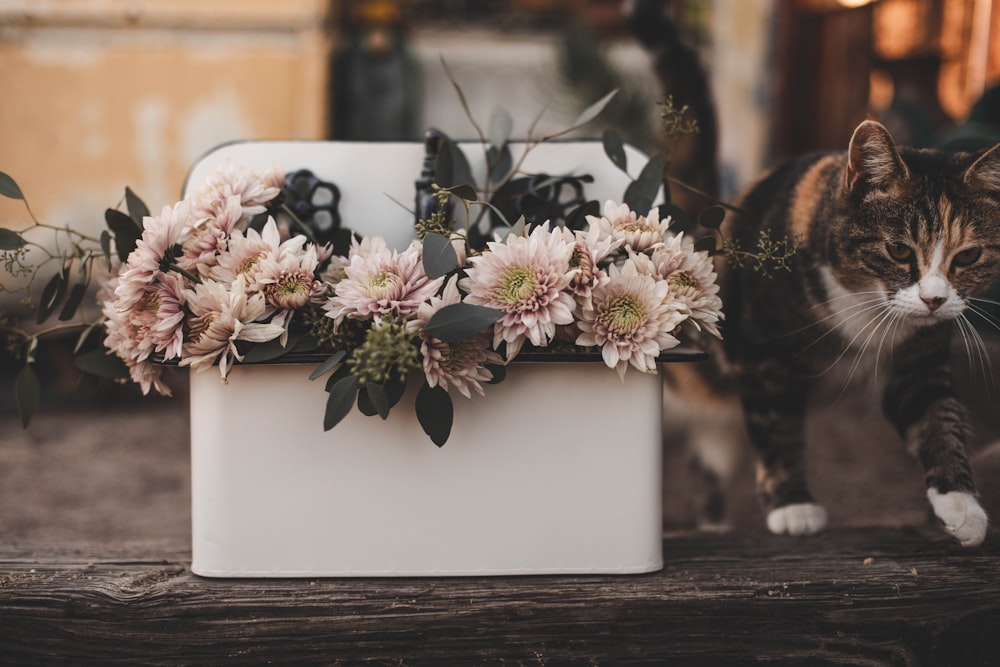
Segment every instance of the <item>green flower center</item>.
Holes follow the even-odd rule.
[[[501,279],[499,286],[499,298],[508,305],[515,305],[522,304],[538,294],[540,290],[534,272],[525,267],[516,267],[507,271]]]
[[[367,291],[369,295],[378,300],[397,298],[401,291],[401,280],[398,275],[387,271],[383,271],[370,277],[367,284]]]
[[[647,318],[642,302],[633,294],[624,294],[611,301],[603,312],[598,315],[597,321],[606,328],[610,338],[621,338],[631,336],[644,325]]]
[[[671,288],[676,289],[694,288],[698,287],[698,282],[694,277],[690,271],[676,271],[668,277],[668,283]]]

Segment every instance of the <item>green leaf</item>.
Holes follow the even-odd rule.
[[[443,446],[450,435],[453,422],[453,405],[448,392],[439,386],[431,388],[424,382],[416,395],[415,412],[422,429],[438,447]]]
[[[107,267],[110,272],[112,268],[111,259],[111,249],[112,235],[106,230],[102,230],[100,237],[100,244]]]
[[[447,274],[458,266],[458,256],[450,241],[442,235],[433,232],[425,235],[422,248],[422,261],[424,270],[429,278],[434,279]]]
[[[573,124],[573,128],[582,126],[595,119],[604,109],[617,93],[618,89],[615,89],[588,107],[581,113]]]
[[[346,355],[346,351],[336,351],[311,373],[309,377],[310,380],[315,380],[333,369],[336,365],[340,363]]]
[[[357,396],[357,408],[364,416],[371,417],[377,415],[378,411],[370,399],[363,385]]]
[[[44,287],[41,294],[36,317],[36,323],[41,324],[45,322],[53,312],[66,293],[67,283],[65,275],[60,271],[54,275]]]
[[[385,383],[384,387],[390,409],[396,405],[402,398],[405,392],[406,386],[405,380],[401,380],[397,374],[392,374],[388,382]]]
[[[573,229],[586,229],[589,224],[586,219],[587,216],[600,217],[601,213],[600,203],[596,200],[591,200],[577,207],[566,216],[566,227]]]
[[[672,203],[667,202],[658,206],[660,220],[672,219],[668,229],[673,233],[684,232],[689,232],[694,228],[695,224],[684,210]]]
[[[25,245],[26,243],[20,233],[4,228],[0,228],[0,251],[4,251],[15,250]]]
[[[90,336],[100,325],[97,323],[93,323],[85,328],[78,337],[72,351],[74,355],[78,354],[83,347]]]
[[[3,172],[0,172],[0,194],[8,198],[13,199],[23,200],[24,198],[23,194],[19,187],[12,177]]]
[[[290,335],[283,347],[281,344],[280,337],[261,343],[254,343],[248,349],[243,361],[246,363],[261,363],[271,361],[282,357],[296,350],[303,338],[302,336]]]
[[[451,188],[462,185],[470,186],[475,191],[475,180],[472,175],[472,171],[467,158],[459,146],[449,139],[445,138],[441,141],[438,157],[435,164],[435,179],[438,185],[444,188]]]
[[[492,146],[488,148],[487,153],[488,173],[487,178],[489,182],[496,184],[500,183],[503,179],[513,168],[513,159],[509,144],[506,144],[499,150]]]
[[[509,227],[506,234],[503,235],[504,240],[511,236],[521,236],[525,235],[527,224],[523,214],[514,224]]]
[[[83,283],[78,283],[73,286],[67,299],[58,317],[59,321],[68,321],[74,317],[81,304],[83,299],[86,295],[87,285]]]
[[[663,181],[664,159],[657,154],[646,163],[637,179],[628,186],[624,195],[624,202],[635,212],[640,215],[645,215],[652,207]]]
[[[490,120],[488,138],[490,146],[499,150],[508,143],[513,126],[513,121],[510,115],[504,108],[498,106],[493,109]]]
[[[623,142],[619,134],[613,130],[609,129],[604,131],[602,138],[603,147],[605,153],[612,163],[622,171],[627,173],[627,157],[625,151]]]
[[[103,346],[78,355],[74,359],[74,365],[82,371],[101,377],[111,379],[129,378],[129,371],[127,366],[118,356],[111,353]]]
[[[115,245],[119,259],[123,262],[127,261],[129,254],[135,249],[137,240],[141,237],[142,231],[129,216],[114,209],[105,210],[105,220],[108,227],[114,235]]]
[[[700,239],[694,243],[694,249],[696,252],[701,251],[705,251],[711,254],[715,254],[717,247],[715,237],[708,236]]]
[[[20,371],[15,381],[15,396],[17,407],[21,420],[23,428],[27,428],[40,402],[40,387],[36,373],[31,365],[27,364]]]
[[[383,385],[374,383],[367,383],[363,388],[376,412],[383,420],[387,419],[390,409],[389,400]]]
[[[323,425],[324,431],[329,431],[347,416],[354,405],[359,386],[357,378],[352,375],[348,375],[335,383],[330,390],[326,406]]]
[[[126,187],[126,205],[131,219],[142,229],[143,223],[143,218],[149,216],[150,212],[146,205],[130,188]]]
[[[450,187],[449,192],[453,195],[458,197],[466,201],[477,201],[479,198],[478,194],[472,186],[463,184]]]
[[[717,205],[713,205],[703,211],[698,218],[698,224],[703,227],[711,229],[719,229],[725,217],[726,213],[725,209],[721,206]]]
[[[506,378],[506,366],[501,364],[486,364],[486,368],[492,373],[492,377],[488,382],[488,384],[498,384]]]
[[[504,315],[502,311],[486,307],[462,302],[440,308],[431,318],[423,329],[423,333],[449,343],[459,342],[475,334],[492,325]]]

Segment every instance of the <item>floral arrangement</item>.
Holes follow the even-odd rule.
[[[0,229],[0,248],[9,274],[27,274],[28,232],[39,227],[67,238],[73,251],[47,258],[60,266],[40,295],[38,322],[44,322],[61,304],[60,321],[74,318],[92,276],[98,284],[99,315],[84,326],[77,348],[82,369],[106,376],[119,360],[142,392],[171,393],[162,373],[169,364],[218,373],[225,383],[234,365],[320,355],[312,380],[328,375],[324,429],[331,429],[353,409],[386,418],[410,381],[420,382],[415,409],[424,430],[439,447],[449,438],[453,394],[486,396],[489,385],[503,380],[508,363],[531,353],[584,354],[602,360],[624,383],[628,371],[655,373],[659,354],[678,345],[686,332],[717,336],[723,315],[710,249],[699,249],[686,233],[672,231],[668,209],[617,202],[580,210],[587,223],[576,229],[550,221],[513,223],[478,247],[469,228],[459,228],[448,214],[448,201],[491,206],[474,186],[435,186],[433,196],[440,206],[416,225],[416,239],[404,249],[391,249],[381,237],[351,237],[345,248],[318,241],[287,205],[286,176],[277,166],[260,172],[229,163],[186,198],[152,215],[130,189],[126,191],[126,212],[107,210],[108,230],[97,240],[37,222],[25,232]],[[26,424],[37,400],[37,382],[31,369],[34,335],[23,334],[30,351],[17,382],[18,401]],[[12,178],[0,173],[0,195],[24,198]],[[619,143],[606,134],[605,148],[614,162],[624,162]],[[508,138],[491,133],[490,148],[505,152]],[[594,106],[580,117],[584,123],[600,110]],[[74,271],[82,278],[69,288]]]

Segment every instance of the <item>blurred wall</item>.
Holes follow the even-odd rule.
[[[261,138],[322,138],[325,128],[328,41],[325,26],[327,0],[0,0],[0,170],[16,178],[40,221],[95,230],[103,228],[103,209],[120,201],[126,184],[143,197],[154,211],[178,198],[187,169],[196,158],[222,141]],[[21,205],[0,199],[0,226],[19,229],[28,222]]]

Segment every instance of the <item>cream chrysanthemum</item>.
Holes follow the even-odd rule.
[[[182,245],[182,252],[176,263],[184,269],[203,278],[209,276],[226,250],[231,236],[243,220],[243,210],[239,195],[233,195],[227,198],[213,201],[208,209],[194,212],[192,216],[197,217],[198,223],[184,241]]]
[[[148,318],[135,318],[133,310],[116,308],[114,293],[118,283],[118,278],[115,274],[102,286],[98,294],[104,317],[104,326],[106,334],[104,342],[105,346],[123,360],[129,371],[132,381],[140,385],[143,394],[148,394],[151,389],[155,389],[160,395],[171,396],[171,389],[161,381],[163,366],[148,360],[150,351],[148,346],[143,346],[143,341],[148,329]]]
[[[237,279],[229,291],[225,285],[214,282],[206,282],[197,285],[194,290],[187,290],[187,303],[191,312],[189,337],[184,346],[180,366],[188,365],[197,370],[209,367],[218,360],[222,379],[226,379],[233,360],[243,360],[236,345],[237,341],[261,343],[275,339],[285,331],[279,324],[256,322],[266,314],[267,307],[263,293],[248,295],[242,279]]]
[[[568,266],[576,244],[560,234],[550,232],[547,223],[534,229],[528,236],[509,235],[504,243],[494,242],[487,243],[488,251],[468,260],[472,265],[460,286],[469,294],[465,302],[501,310],[505,314],[494,326],[494,348],[506,341],[506,359],[514,359],[526,340],[539,347],[546,346],[555,334],[556,326],[573,323],[574,298],[566,290],[576,273]]]
[[[223,201],[233,196],[239,197],[242,210],[242,218],[247,220],[265,211],[267,206],[280,192],[284,183],[284,172],[274,164],[270,169],[254,170],[231,161],[226,161],[219,169],[211,174],[194,196],[195,208],[199,213],[199,225],[210,218],[213,209],[218,201]]]
[[[406,319],[411,318],[421,304],[435,294],[443,282],[443,278],[429,279],[423,269],[420,244],[416,241],[401,253],[389,249],[381,238],[377,237],[353,244],[349,259],[350,263],[344,270],[345,277],[334,286],[335,293],[323,306],[328,316],[333,318],[338,325],[345,318],[380,321],[385,316],[398,315]]]
[[[673,297],[688,309],[691,324],[699,331],[703,329],[717,338],[722,338],[717,325],[724,317],[717,278],[711,258],[706,251],[695,251],[693,242],[682,233],[669,237],[666,242],[654,248],[648,262],[653,268],[653,275],[667,281]]]
[[[639,215],[624,204],[618,205],[611,201],[606,201],[602,217],[586,216],[592,230],[596,230],[599,238],[611,238],[617,241],[621,241],[630,248],[638,252],[642,252],[663,241],[668,232],[670,219],[659,221],[659,210],[653,207],[645,216]]]
[[[620,270],[616,265],[609,268],[608,280],[595,287],[591,309],[585,309],[578,323],[581,333],[575,343],[584,346],[599,346],[606,366],[616,369],[621,379],[629,365],[643,372],[656,372],[656,358],[661,351],[678,345],[679,341],[672,333],[686,317],[683,306],[671,298],[667,282],[640,272],[632,259],[628,259]]]
[[[136,247],[128,257],[126,263],[122,268],[116,290],[117,308],[128,309],[145,296],[147,286],[166,270],[168,265],[174,262],[173,254],[175,246],[181,242],[190,229],[191,214],[189,201],[185,200],[173,206],[165,206],[159,215],[145,217],[143,221],[144,229],[141,238],[137,240]]]
[[[420,306],[414,319],[408,323],[410,330],[418,334],[421,341],[420,349],[424,373],[429,387],[440,386],[446,390],[450,385],[467,398],[471,398],[470,389],[484,396],[483,382],[490,382],[493,374],[486,368],[486,364],[503,364],[502,356],[491,350],[489,328],[458,342],[448,343],[423,333],[422,329],[436,312],[446,306],[458,303],[462,300],[457,285],[457,276],[453,276],[446,284],[440,297],[434,297]]]

